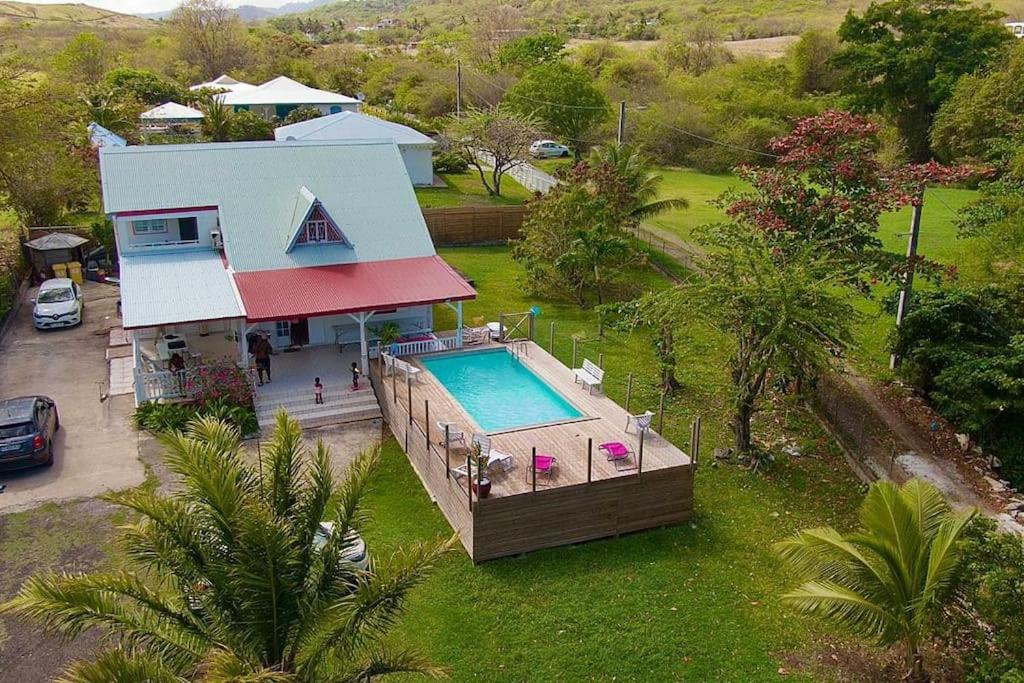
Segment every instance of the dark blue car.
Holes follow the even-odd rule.
[[[29,396],[8,399],[0,401],[0,470],[9,470],[35,466],[50,466],[54,461],[53,438],[60,426],[56,404],[52,399],[42,396]]]

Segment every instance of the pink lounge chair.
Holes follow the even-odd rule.
[[[550,482],[557,464],[557,460],[554,456],[541,454],[537,454],[532,465],[538,475],[542,474],[546,476]],[[528,472],[528,477],[527,481],[530,482],[530,473]]]
[[[608,461],[613,463],[617,470],[622,470],[635,469],[636,465],[628,461],[633,452],[627,445],[620,442],[607,442],[599,445],[599,449],[605,452]]]

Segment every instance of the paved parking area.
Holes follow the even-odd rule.
[[[75,328],[42,332],[34,329],[31,319],[31,303],[26,299],[0,343],[0,398],[34,394],[48,395],[57,402],[62,427],[55,440],[55,462],[51,467],[0,473],[0,484],[6,484],[6,491],[0,495],[0,513],[30,508],[43,503],[95,496],[107,491],[128,488],[142,484],[146,472],[138,456],[138,435],[128,423],[134,404],[131,395],[112,396],[101,402],[100,396],[107,391],[108,367],[106,356],[110,328],[118,325],[116,314],[117,288],[87,281],[84,286],[85,308],[83,324]],[[31,289],[25,298],[35,296]]]

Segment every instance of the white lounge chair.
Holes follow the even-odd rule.
[[[463,329],[462,340],[463,346],[469,346],[483,344],[490,338],[490,331],[485,327],[470,327]]]
[[[391,372],[401,371],[412,380],[418,381],[418,376],[421,372],[421,369],[397,358],[388,354],[382,354],[384,358],[386,372],[389,368]]]
[[[488,459],[487,464],[488,469],[496,465],[506,472],[514,468],[514,460],[512,455],[492,449],[490,436],[482,434],[474,434],[472,439],[474,444],[479,444],[481,449],[481,453],[486,455]]]
[[[573,369],[574,377],[574,383],[580,383],[592,393],[595,387],[602,389],[604,370],[588,359],[585,359],[582,368]]]
[[[467,446],[465,438],[465,433],[457,427],[456,423],[447,421],[437,420],[436,425],[441,435],[439,444],[444,446],[444,440],[445,428],[448,427],[448,433],[449,445],[459,444],[463,447]]]
[[[650,410],[638,415],[628,415],[625,430],[628,434],[631,425],[635,427],[637,435],[638,433],[647,431],[650,429],[654,414]]]

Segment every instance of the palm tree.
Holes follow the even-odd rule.
[[[626,182],[633,200],[628,210],[628,217],[638,223],[670,210],[686,208],[690,205],[686,199],[680,198],[658,200],[659,187],[664,178],[659,174],[651,171],[652,161],[638,149],[630,145],[597,147],[591,150],[589,161],[594,166],[605,164],[614,167],[618,175]]]
[[[856,634],[873,640],[883,647],[902,641],[906,649],[907,682],[921,683],[929,680],[920,651],[928,618],[948,596],[960,558],[957,542],[976,510],[954,515],[936,487],[915,478],[900,487],[890,481],[874,482],[862,504],[859,516],[863,531],[844,535],[830,527],[800,531],[792,538],[775,545],[778,552],[809,580],[782,598],[800,613],[817,615],[848,627]]]
[[[339,485],[333,477],[328,450],[320,442],[311,456],[302,444],[299,426],[282,412],[257,466],[243,451],[236,428],[208,418],[193,422],[186,431],[163,436],[168,467],[182,478],[182,491],[167,497],[145,487],[106,496],[139,518],[123,529],[122,540],[132,569],[104,573],[45,575],[30,578],[16,597],[1,607],[0,611],[30,617],[69,639],[92,627],[114,636],[115,645],[91,662],[76,662],[65,675],[66,681],[225,681],[246,682],[367,681],[373,676],[394,672],[440,673],[413,652],[388,646],[382,639],[403,608],[408,593],[453,543],[421,543],[384,556],[363,572],[345,558],[353,543],[351,532],[361,523],[360,501],[378,457],[372,450],[356,459]],[[323,520],[333,521],[333,531],[325,538],[318,531]]]
[[[202,127],[203,133],[209,137],[212,142],[223,142],[229,140],[232,113],[229,107],[222,103],[218,93],[203,90],[197,101],[200,110],[203,114]]]

